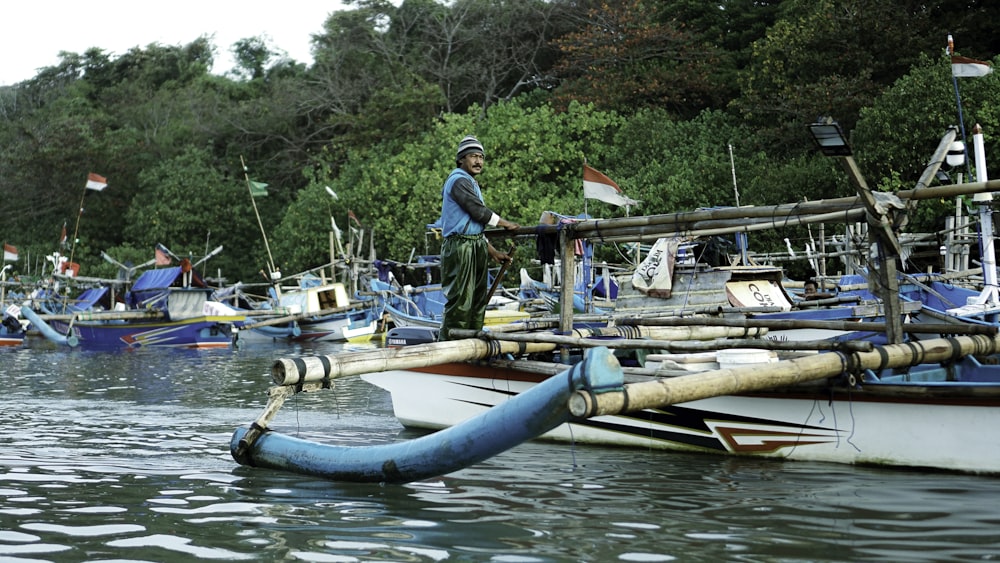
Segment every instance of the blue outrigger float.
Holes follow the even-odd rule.
[[[449,473],[490,458],[523,442],[537,437],[570,420],[568,401],[575,392],[582,390],[595,394],[623,389],[623,374],[617,359],[608,348],[597,348],[590,351],[583,361],[506,402],[448,429],[408,441],[376,446],[337,446],[304,440],[270,431],[258,421],[248,428],[239,428],[233,434],[230,446],[234,459],[244,465],[279,469],[338,481],[404,483]],[[272,401],[282,393],[272,393]],[[390,354],[402,349],[388,349]],[[329,381],[327,373],[322,379]]]

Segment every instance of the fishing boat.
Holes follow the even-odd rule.
[[[212,291],[194,270],[183,265],[146,271],[139,276],[125,294],[124,299],[107,309],[97,305],[106,293],[108,288],[93,288],[81,294],[81,299],[73,301],[74,305],[56,313],[40,312],[29,306],[21,307],[21,314],[48,339],[58,344],[99,349],[111,349],[149,347],[204,348],[226,348],[232,345],[234,325],[245,322],[246,316],[230,309],[220,310],[219,304],[209,301]]]
[[[26,335],[25,329],[19,319],[19,308],[14,305],[10,305],[4,312],[0,324],[0,346],[19,346],[23,345]]]
[[[887,364],[858,365],[858,373],[842,373],[856,355],[834,352],[778,361],[766,351],[745,348],[718,350],[706,358],[704,351],[649,355],[626,373],[628,387],[661,386],[707,375],[715,379],[753,377],[782,370],[800,372],[807,361],[825,358],[836,363],[825,379],[812,384],[785,385],[776,390],[752,390],[638,409],[632,396],[605,415],[592,410],[573,413],[582,418],[558,427],[543,437],[558,441],[766,457],[785,459],[932,468],[1000,474],[1000,438],[983,429],[1000,422],[1000,368],[983,361],[997,351],[995,337],[969,337],[969,350],[990,341],[983,355],[941,357],[938,364],[903,365],[895,370]],[[496,360],[485,364],[449,363],[426,368],[365,373],[361,378],[391,393],[395,416],[405,427],[443,429],[507,401],[553,375],[561,363],[525,360]],[[662,364],[682,363],[690,365],[696,361],[701,369],[691,371],[661,369]],[[954,339],[922,342],[923,346],[948,350]],[[899,357],[913,351],[898,346]]]
[[[2,313],[0,313],[0,346],[10,347],[23,345],[25,339],[26,333],[24,325],[20,320],[20,310],[18,306],[12,303],[8,305],[8,287],[7,272],[11,269],[11,265],[4,265],[0,270],[0,308],[2,308]]]
[[[561,441],[799,460],[928,468],[992,474],[1000,473],[1000,438],[982,430],[1000,421],[1000,377],[995,300],[991,302],[979,291],[954,291],[941,285],[900,283],[895,271],[871,271],[875,285],[893,289],[878,296],[861,289],[854,294],[860,303],[834,305],[825,309],[794,311],[776,279],[768,281],[766,271],[716,268],[712,275],[729,276],[720,283],[695,276],[712,291],[686,293],[673,272],[674,292],[692,300],[687,312],[656,303],[648,292],[635,292],[623,283],[613,316],[614,332],[590,334],[569,331],[573,308],[564,308],[558,328],[547,333],[487,332],[463,335],[497,342],[550,342],[563,347],[560,355],[502,358],[472,364],[464,362],[362,374],[363,379],[390,392],[395,415],[407,427],[441,429],[513,398],[577,360],[579,350],[598,345],[615,347],[626,361],[626,391],[595,398],[578,393],[573,414],[578,418],[543,437]],[[604,240],[694,232],[715,233],[756,228],[761,209],[730,208],[668,216],[602,220],[599,232]],[[656,342],[643,328],[707,326],[773,330],[757,340],[725,338],[684,343],[673,337]],[[871,193],[859,188],[858,198],[832,212],[840,202],[824,201],[815,216],[783,216],[782,223],[822,221],[827,213],[863,217],[874,212],[863,204]],[[917,190],[896,194],[905,199],[964,190],[997,190],[996,181]],[[584,221],[564,230],[564,245],[596,231],[598,225]],[[724,303],[696,302],[699,297],[718,296],[720,286],[727,289]],[[830,331],[819,339],[804,339],[802,329]],[[875,233],[880,252],[890,244]],[[777,206],[767,212],[780,213],[788,207]],[[870,348],[838,348],[848,344]],[[726,224],[739,219],[741,228]],[[868,222],[879,226],[880,216]],[[621,315],[631,309],[632,319]]]
[[[273,292],[267,309],[259,312],[272,311],[273,315],[255,320],[239,326],[236,335],[237,345],[242,345],[279,340],[298,342],[359,342],[369,340],[375,332],[381,316],[373,299],[351,300],[343,283],[321,283],[315,276],[302,279],[298,288]]]
[[[794,310],[778,282],[772,284],[768,272],[733,268],[718,270],[726,302],[674,309],[649,300],[678,297],[682,290],[632,292],[628,284],[621,284],[614,311],[603,327],[577,328],[574,307],[564,305],[550,325],[535,319],[520,326],[456,332],[460,340],[330,356],[279,359],[271,369],[274,382],[265,412],[230,445],[236,460],[255,442],[243,438],[264,435],[283,398],[304,388],[327,389],[337,377],[356,375],[390,393],[395,416],[404,426],[434,430],[431,438],[504,406],[585,361],[593,349],[610,349],[623,370],[622,390],[574,390],[567,403],[572,417],[539,437],[559,441],[782,459],[924,468],[1000,475],[1000,438],[987,429],[1000,422],[1000,344],[996,322],[967,322],[974,315],[958,307],[942,322],[911,322],[924,311],[922,300],[907,310],[898,298],[901,286],[890,251],[894,244],[886,216],[862,181],[856,197],[758,208],[716,208],[686,213],[581,221],[557,228],[543,225],[486,236],[530,236],[556,233],[565,256],[571,255],[577,239],[599,235],[603,241],[652,242],[670,236],[743,232],[792,225],[868,218],[880,263],[869,274],[877,288],[875,314],[855,319],[855,306],[833,305],[836,317],[756,318],[760,314],[788,314]],[[985,181],[898,192],[892,196],[910,201],[1000,190],[1000,182]],[[770,338],[773,330],[830,329],[850,336],[814,339]],[[561,304],[573,303],[573,265],[562,263]],[[286,452],[277,452],[276,466],[302,472]],[[990,314],[991,304],[980,299],[968,304],[982,315]],[[306,451],[334,464],[337,457],[311,446]]]

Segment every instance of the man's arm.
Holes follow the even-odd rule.
[[[481,200],[474,191],[471,182],[464,178],[460,178],[456,181],[451,193],[455,202],[468,213],[473,220],[489,226],[498,226],[510,230],[520,228],[518,224],[502,218],[483,204]],[[499,262],[504,262],[512,260],[507,253],[497,250],[489,244],[489,255]]]
[[[500,219],[497,215],[484,204],[474,191],[472,183],[467,179],[463,177],[458,179],[452,187],[451,196],[458,205],[469,214],[472,219],[478,223],[485,225],[496,226],[497,222],[491,222],[495,218]]]

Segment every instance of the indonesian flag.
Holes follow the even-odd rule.
[[[952,55],[951,59],[952,67],[952,73],[954,77],[980,77],[989,74],[993,71],[992,67],[990,63],[956,55]]]
[[[107,179],[104,177],[94,173],[88,173],[88,179],[86,184],[86,188],[91,190],[102,191],[107,185]]]
[[[583,164],[583,180],[584,198],[597,199],[616,206],[626,206],[637,205],[639,202],[625,196],[617,184],[605,175],[586,164]]]
[[[18,261],[18,252],[15,246],[4,243],[3,248],[3,261]]]
[[[159,243],[155,245],[154,250],[155,265],[160,266],[169,266],[172,262],[172,253],[163,245]]]

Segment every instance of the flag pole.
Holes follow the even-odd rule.
[[[85,186],[80,201],[76,223],[74,228],[73,239],[70,245],[70,254],[69,261],[66,268],[71,269],[71,266],[75,252],[75,247],[77,239],[79,226],[81,217],[84,210],[84,203],[85,197],[89,188]]]
[[[972,178],[968,149],[966,132],[958,84],[954,71],[951,74],[956,101],[959,124],[962,136],[963,148],[968,177]],[[947,54],[949,58],[949,67],[951,62],[951,58],[954,54],[954,43],[952,35],[948,34]]]
[[[269,278],[276,271],[271,252],[263,225],[256,205],[251,183],[248,174],[248,170],[242,155],[241,154],[240,158],[244,173],[246,183],[255,215],[262,234],[262,236],[268,256]]]

